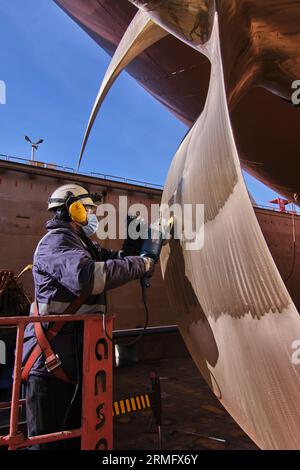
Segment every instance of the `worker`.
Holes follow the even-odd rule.
[[[109,289],[115,288],[137,279],[153,274],[154,264],[151,258],[136,256],[126,256],[126,251],[112,251],[104,249],[90,239],[97,229],[97,218],[94,212],[96,207],[90,194],[81,186],[74,184],[68,184],[58,188],[50,197],[48,203],[48,210],[53,213],[53,217],[46,225],[48,232],[40,241],[35,251],[33,263],[33,274],[35,289],[35,301],[31,307],[31,315],[45,315],[69,313],[75,314],[104,313],[106,309],[105,294]],[[83,322],[66,322],[60,330],[56,331],[58,322],[53,324],[45,323],[31,323],[26,327],[23,354],[23,366],[22,379],[26,383],[27,417],[28,437],[81,427],[81,365],[83,345]],[[62,447],[61,441],[45,444],[32,446],[32,449],[57,449]],[[51,340],[46,337],[52,332]]]

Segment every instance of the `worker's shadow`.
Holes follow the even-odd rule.
[[[213,373],[209,370],[208,365],[214,367],[218,361],[219,353],[213,332],[201,306],[190,282],[185,274],[185,265],[182,248],[179,241],[172,239],[163,249],[162,258],[167,257],[167,263],[164,278],[170,305],[174,315],[174,320],[178,325],[187,347],[194,361],[200,370],[203,376],[210,387],[220,399],[221,397],[221,391],[214,377]]]

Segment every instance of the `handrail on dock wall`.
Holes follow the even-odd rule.
[[[58,170],[84,176],[89,176],[102,179],[104,180],[113,181],[141,186],[152,189],[158,189],[163,190],[163,185],[117,176],[108,174],[104,174],[92,171],[78,171],[72,168],[65,166],[61,166],[56,164],[36,161],[32,161],[26,158],[16,157],[4,154],[0,154],[0,159],[4,160],[47,169],[51,169]],[[285,212],[281,211],[278,207],[271,205],[264,205],[256,203],[252,204],[254,208],[260,208],[269,210],[275,212],[291,214],[300,215],[300,209],[291,202],[293,208],[291,210],[287,209]]]
[[[57,170],[63,171],[84,176],[90,176],[106,180],[138,185],[143,186],[148,188],[159,189],[163,189],[162,185],[133,179],[129,178],[126,178],[114,175],[98,173],[99,172],[89,171],[86,172],[82,171],[78,171],[72,168],[65,166],[61,166],[56,164],[36,161],[33,161],[25,158],[10,156],[11,155],[0,154],[0,160],[9,161],[42,168]]]

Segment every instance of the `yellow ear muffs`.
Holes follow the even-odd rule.
[[[87,221],[87,213],[85,208],[83,204],[79,201],[75,201],[70,205],[68,209],[71,219],[75,222],[84,225]]]

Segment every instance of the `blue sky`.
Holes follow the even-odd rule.
[[[100,84],[110,60],[109,56],[61,10],[50,0],[0,0],[0,80],[5,81],[7,89],[7,105],[0,105],[0,153],[26,158],[30,156],[30,145],[23,140],[25,133],[35,140],[43,137],[45,141],[38,151],[37,159],[43,161],[75,168],[85,127]],[[143,89],[124,71],[114,85],[106,100],[92,132],[80,169],[163,184],[170,164],[177,147],[187,129]],[[277,195],[250,176],[245,175],[247,185],[257,202],[264,204]]]

